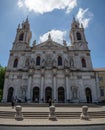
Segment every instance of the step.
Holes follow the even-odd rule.
[[[28,118],[33,119],[37,119],[37,118],[41,119],[48,118],[49,112],[22,112],[24,117],[27,119],[27,118],[30,119]],[[81,112],[56,112],[56,116],[59,118],[64,118],[66,119],[71,118],[69,119],[73,118],[71,119],[80,118],[80,116]],[[6,111],[0,111],[0,118],[14,118],[16,112]],[[89,116],[92,118],[105,118],[105,111],[100,111],[102,112],[88,112]]]

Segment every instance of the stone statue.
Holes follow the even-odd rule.
[[[63,45],[66,46],[67,46],[66,40],[63,40]]]
[[[68,68],[68,61],[69,60],[65,59],[64,64],[65,68]]]
[[[35,64],[33,57],[30,61],[30,68],[34,68]]]
[[[74,67],[74,63],[73,58],[70,58],[70,67]]]
[[[53,67],[56,67],[57,66],[56,61],[54,58],[53,63]]]
[[[36,40],[34,40],[32,45],[35,46],[36,44]]]
[[[46,66],[51,68],[52,66],[52,57],[49,55],[48,57],[47,55]]]
[[[44,67],[45,67],[45,59],[43,59],[42,62],[41,66]]]
[[[25,62],[25,67],[29,67],[29,58],[27,58]]]

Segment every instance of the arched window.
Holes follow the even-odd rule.
[[[39,55],[36,59],[36,65],[40,65],[40,57]]]
[[[14,61],[13,67],[16,68],[18,65],[18,61],[17,57]]]
[[[62,57],[60,55],[58,58],[58,66],[61,66],[62,64]]]
[[[77,40],[81,40],[81,35],[78,31],[76,34],[77,38]]]
[[[86,67],[86,61],[83,57],[81,60],[82,64],[82,67]]]
[[[19,41],[23,41],[24,35],[24,33],[21,33],[19,36]]]

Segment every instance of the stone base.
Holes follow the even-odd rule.
[[[49,120],[57,120],[56,115],[50,115],[49,113]]]
[[[81,113],[80,118],[82,120],[89,120],[89,116],[87,115],[83,115],[85,114]]]
[[[23,116],[24,115],[15,115],[15,119],[19,121],[24,119]]]

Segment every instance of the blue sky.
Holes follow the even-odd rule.
[[[27,17],[28,16],[32,33],[31,45],[34,39],[35,40],[39,43],[46,40],[49,31],[52,36],[53,40],[54,40],[61,43],[62,45],[62,41],[64,38],[67,42],[69,46],[70,43],[69,34],[73,17],[74,16],[81,22],[83,23],[85,29],[85,33],[89,48],[91,50],[91,54],[93,66],[95,68],[101,68],[105,67],[105,14],[104,16],[105,8],[105,0],[1,0],[0,3],[0,55],[0,64],[3,66],[7,66],[9,55],[9,51],[10,51],[12,47],[12,43],[14,42],[16,34],[16,31],[18,24],[23,22]]]

